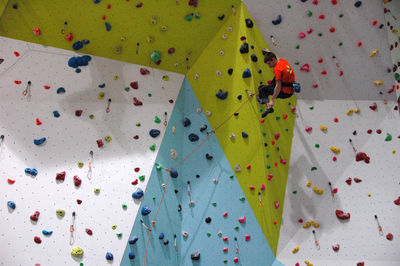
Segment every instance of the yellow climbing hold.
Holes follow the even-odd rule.
[[[315,228],[319,228],[320,226],[320,224],[315,222],[313,224],[314,229]]]
[[[393,34],[397,34],[398,32],[398,30],[397,29],[393,29],[392,32]]]
[[[316,194],[320,195],[323,194],[324,190],[323,189],[319,189],[316,187],[314,187],[313,190]]]
[[[161,78],[165,81],[169,81],[169,76],[167,75],[165,75]]]
[[[314,265],[307,260],[305,260],[304,263],[308,266],[312,266]]]
[[[394,150],[393,149],[392,154],[396,154],[396,150]]]
[[[100,100],[104,99],[105,93],[103,92],[101,92],[99,93],[97,98]]]
[[[84,252],[83,249],[77,246],[75,247],[71,250],[71,255],[77,257],[82,256]]]
[[[346,114],[349,116],[350,115],[356,110],[352,109],[349,109],[351,110],[348,110]]]
[[[340,153],[340,149],[333,146],[330,147],[330,148],[332,151],[333,152],[336,154]]]
[[[358,108],[353,111],[358,114],[360,113],[360,109]]]
[[[374,81],[373,83],[376,85],[381,86],[379,85],[383,85],[383,81]]]
[[[110,142],[112,141],[112,138],[109,136],[105,136],[105,141]]]
[[[309,182],[305,185],[308,187],[312,186],[311,185],[311,181],[307,181]]]
[[[292,251],[293,254],[297,253],[299,250],[299,246],[296,246]]]
[[[311,222],[307,221],[303,226],[304,230],[305,229],[309,228],[312,224]]]
[[[321,125],[320,127],[321,131],[327,131],[328,128],[325,126]]]
[[[94,191],[94,193],[100,193],[100,189],[99,188],[95,188]]]
[[[118,75],[114,76],[114,80],[118,80],[120,78],[117,76]]]
[[[372,57],[373,57],[377,54],[379,50],[378,49],[374,49],[369,56]]]
[[[112,228],[114,231],[117,227],[117,225],[113,225]]]

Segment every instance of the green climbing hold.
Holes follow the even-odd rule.
[[[127,87],[123,89],[127,92],[129,92],[130,88],[128,87]]]
[[[314,108],[314,106],[309,107],[310,110],[313,110]]]
[[[225,259],[224,262],[225,263],[227,263],[229,261]]]
[[[196,13],[195,16],[196,19],[200,19],[200,14],[198,13]]]
[[[287,7],[289,10],[291,7],[291,5],[289,3]]]
[[[232,179],[235,177],[232,175],[229,177]]]
[[[161,121],[159,117],[157,116],[155,116],[155,118],[154,122],[156,123],[160,123]]]
[[[323,33],[320,32],[319,34],[318,32],[318,36],[321,37],[323,36]]]
[[[137,123],[136,126],[139,127],[141,126],[141,123]]]
[[[156,169],[157,171],[161,171],[162,169],[162,165],[159,163],[156,164]]]
[[[311,169],[311,171],[317,170],[317,167],[313,166]]]
[[[299,49],[300,47],[300,45],[298,43],[296,46],[296,49]]]
[[[160,53],[157,51],[153,51],[150,56],[152,61],[155,63],[159,62],[161,59],[162,58]]]
[[[234,228],[235,230],[239,230],[239,226],[235,226]]]
[[[296,190],[291,193],[296,194],[297,194],[297,190]]]
[[[387,135],[385,139],[385,141],[391,141],[392,139],[392,135],[388,133],[387,134]]]
[[[245,197],[240,197],[239,199],[240,201],[244,201],[245,199]]]
[[[207,237],[210,237],[212,235],[210,234],[212,233],[208,232],[206,233]]]
[[[145,175],[141,175],[140,177],[139,175],[139,180],[142,181],[146,180],[145,179]]]
[[[342,46],[343,44],[343,42],[339,42],[339,46]]]
[[[121,238],[122,236],[122,232],[119,232],[115,234],[118,236],[116,237]]]
[[[212,204],[214,207],[218,205],[216,204],[218,203],[214,202]]]
[[[395,79],[396,81],[400,81],[400,74],[399,73],[395,73]]]
[[[89,116],[90,119],[93,119],[94,117],[93,113],[92,115],[91,113]]]
[[[78,162],[77,164],[79,168],[82,168],[84,165],[84,163],[82,162]]]
[[[267,152],[266,157],[267,158],[271,157],[270,156]]]
[[[192,13],[190,14],[189,14],[184,17],[186,21],[190,22],[191,20],[192,22],[193,17],[193,13]]]
[[[266,134],[267,136],[266,132],[262,132],[262,134],[265,138]]]
[[[259,110],[260,114],[261,113],[264,111],[261,107]]]
[[[84,265],[83,262],[80,262],[80,266],[83,266]]]
[[[122,208],[125,209],[127,208],[127,205],[126,204],[122,204]]]
[[[266,167],[268,169],[270,169],[271,167],[268,163]]]
[[[152,94],[150,93],[149,92],[148,97],[152,97]]]
[[[293,64],[297,65],[301,64],[297,61]]]
[[[342,12],[339,16],[339,18],[342,18],[344,15]]]
[[[319,144],[315,144],[315,147],[318,148],[321,146]]]
[[[307,14],[310,18],[313,14],[309,9],[307,12]]]
[[[276,116],[276,120],[280,120],[280,116]]]
[[[151,151],[155,151],[156,147],[156,145],[154,144],[149,147],[149,148]]]
[[[156,196],[153,196],[152,199],[155,200],[156,198]]]

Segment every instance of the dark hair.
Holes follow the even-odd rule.
[[[272,61],[272,60],[277,58],[275,54],[271,52],[267,52],[265,55],[264,59],[264,63],[266,63],[270,61]]]

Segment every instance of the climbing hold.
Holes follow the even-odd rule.
[[[73,178],[74,182],[74,185],[78,187],[79,186],[80,186],[82,181],[81,180],[76,174]]]
[[[187,127],[192,124],[191,123],[190,119],[185,117],[183,120],[183,126],[185,127]]]
[[[57,173],[56,176],[56,180],[60,181],[64,181],[65,179],[66,173],[64,170],[63,172]]]
[[[239,163],[238,165],[235,166],[234,169],[235,172],[241,172],[241,168]]]
[[[247,18],[246,20],[245,18],[246,27],[251,28],[253,28],[253,21],[251,19]]]
[[[191,142],[194,142],[199,140],[199,138],[196,134],[192,133],[188,136],[188,137]]]
[[[16,204],[12,201],[8,201],[7,204],[9,208],[14,209],[16,208]]]
[[[143,206],[141,210],[142,215],[145,216],[149,214],[150,212],[151,214],[151,211],[149,207],[147,206]]]
[[[328,30],[332,33],[333,33],[337,30],[333,27],[332,27]]]
[[[211,217],[207,217],[205,220],[205,221],[207,224],[211,223],[212,220]]]
[[[242,137],[244,138],[248,138],[248,134],[246,132],[242,132]]]
[[[137,199],[141,199],[143,197],[144,193],[142,189],[138,188],[137,187],[136,193],[135,191],[132,195],[133,198]]]
[[[216,97],[222,100],[225,100],[227,98],[228,92],[229,91],[224,92],[220,89],[218,93],[217,92]]]
[[[157,51],[153,51],[150,55],[151,60],[158,65],[161,63],[161,58],[162,58],[161,54]]]
[[[312,127],[308,126],[305,128],[305,130],[308,134],[309,133],[312,131]]]
[[[249,51],[249,47],[248,43],[244,42],[246,43],[243,43],[240,47],[240,53],[243,54],[248,53]]]
[[[345,213],[341,210],[338,210],[338,208],[335,212],[336,215],[338,219],[345,220],[351,219],[350,218],[350,213]]]
[[[113,254],[109,252],[107,252],[106,255],[106,260],[110,260],[108,261],[113,260]]]
[[[130,243],[128,244],[132,244],[131,245],[136,243],[138,241],[138,237],[136,235],[134,236],[131,238],[130,238],[128,242]]]
[[[243,72],[242,76],[243,78],[247,78],[251,77],[251,72],[249,68],[246,68]]]
[[[257,56],[254,54],[251,55],[251,59],[253,62],[257,62],[258,60]]]
[[[213,156],[212,156],[207,153],[206,154],[205,156],[207,160],[212,160],[213,158]]]
[[[61,94],[65,93],[65,89],[63,87],[59,87],[61,88],[58,88],[56,92],[58,93],[56,94]]]
[[[340,149],[333,146],[330,147],[331,151],[332,151],[336,154],[340,153]]]
[[[293,254],[297,253],[299,250],[299,246],[296,246],[292,251]]]
[[[311,171],[317,170],[317,167],[313,166],[311,169]]]
[[[37,211],[32,215],[31,214],[30,219],[33,221],[38,221],[38,220],[40,213],[41,212]]]
[[[76,257],[83,256],[84,251],[83,250],[83,249],[77,246],[75,247],[71,250],[71,255]]]
[[[26,173],[30,175],[35,176],[39,173],[38,172],[35,168],[26,168],[25,170],[25,174]]]
[[[156,145],[154,144],[149,147],[149,148],[151,151],[155,151],[156,147]]]
[[[40,139],[34,139],[34,144],[39,146],[39,145],[43,144],[46,140],[46,138],[44,137]]]
[[[191,259],[193,260],[197,260],[195,261],[200,260],[200,251],[198,251],[196,252],[191,254]]]
[[[242,217],[241,217],[238,219],[239,223],[245,223],[246,221],[246,217],[244,216]]]
[[[362,2],[360,1],[356,1],[354,5],[356,8],[360,7],[362,4]]]
[[[272,21],[273,25],[277,25],[281,23],[282,19],[282,17],[279,13],[276,18],[273,20]]]
[[[178,176],[178,172],[174,169],[173,168],[170,172],[170,176],[173,178],[177,178]]]
[[[332,248],[335,252],[339,251],[340,245],[338,244],[334,245],[333,244]]]
[[[306,36],[307,35],[303,32],[301,32],[298,34],[299,38],[305,38]]]
[[[366,153],[362,152],[358,152],[356,155],[356,159],[357,163],[359,161],[363,161],[368,164],[370,161],[370,157],[367,156]]]
[[[392,139],[392,135],[389,133],[387,133],[387,135],[385,139],[385,141],[391,141]]]
[[[309,64],[305,64],[299,69],[302,71],[310,72],[308,71],[310,71],[310,67]]]
[[[151,137],[155,138],[160,135],[160,130],[155,129],[151,129],[149,133]]]
[[[368,56],[373,57],[377,54],[379,50],[378,49],[374,49],[370,54],[370,55]]]

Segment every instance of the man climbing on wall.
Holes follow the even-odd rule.
[[[267,109],[262,115],[263,119],[267,114],[274,112],[273,106],[276,98],[286,99],[293,95],[294,91],[299,92],[300,90],[300,84],[295,83],[295,75],[293,70],[289,63],[285,59],[277,58],[275,54],[267,50],[265,54],[264,61],[269,67],[273,68],[275,76],[270,85],[261,85],[258,89],[260,94],[256,97],[261,104],[267,103]],[[269,96],[272,98],[269,100]]]

